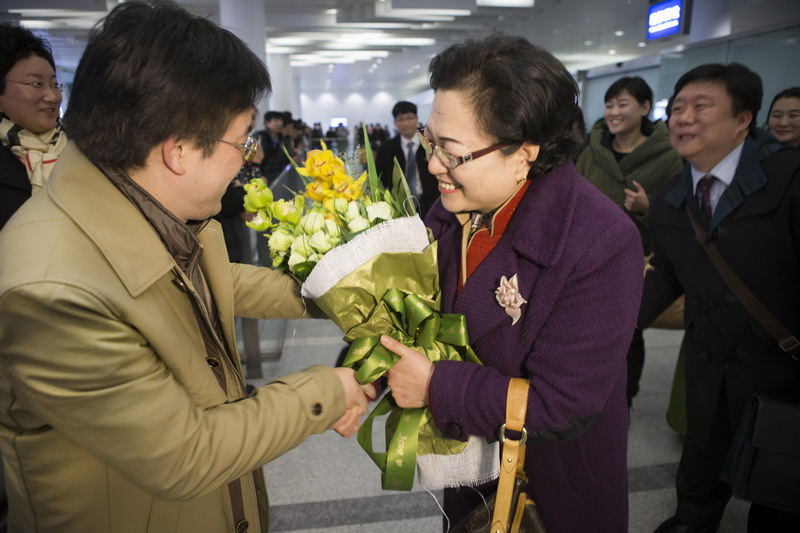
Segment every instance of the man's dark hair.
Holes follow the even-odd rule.
[[[532,164],[529,177],[540,175],[559,165],[573,161],[580,151],[584,135],[576,119],[580,112],[577,105],[578,89],[576,82],[560,61],[547,51],[520,37],[495,34],[481,40],[470,40],[452,46],[437,55],[429,66],[431,88],[463,91],[468,97],[480,127],[498,142],[512,143],[502,151],[507,154],[514,152],[526,141],[540,146],[539,156]]]
[[[171,137],[191,141],[208,157],[236,116],[251,109],[254,103],[271,88],[268,72],[263,64],[239,38],[209,21],[191,14],[173,2],[152,2],[130,1],[118,5],[91,32],[88,44],[76,71],[71,99],[65,117],[65,122],[71,137],[94,164],[113,170],[127,171],[144,166],[147,157],[155,146]]]
[[[623,91],[627,91],[640,105],[644,105],[646,101],[649,102],[652,110],[653,100],[653,93],[651,87],[640,77],[637,76],[633,77],[624,77],[617,80],[607,89],[604,98],[604,102],[608,102],[613,98],[618,97]],[[649,134],[651,121],[647,116],[643,116],[641,123],[641,130],[645,135]]]
[[[47,61],[55,72],[55,65],[50,46],[48,42],[37,36],[29,30],[17,25],[5,23],[0,25],[0,94],[4,94],[6,83],[5,78],[16,63],[33,55],[40,57]]]
[[[399,115],[404,114],[413,113],[416,117],[418,109],[414,103],[407,101],[398,101],[393,107],[392,112],[393,118],[397,118]]]
[[[269,122],[274,119],[280,119],[285,122],[285,117],[283,112],[273,111],[267,111],[264,115],[264,121],[265,123]]]
[[[750,134],[755,133],[757,115],[760,108],[763,95],[762,82],[760,76],[743,65],[738,63],[728,64],[706,64],[698,66],[682,75],[675,84],[673,97],[677,95],[688,83],[703,82],[716,82],[721,83],[732,100],[732,112],[735,117],[744,111],[751,111],[752,119],[749,125]]]

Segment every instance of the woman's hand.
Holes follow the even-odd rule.
[[[645,190],[635,179],[632,183],[636,189],[635,191],[625,188],[624,191],[625,195],[624,208],[632,212],[641,214],[646,213],[649,208],[649,199]]]
[[[423,407],[428,405],[428,389],[434,369],[434,365],[426,356],[386,335],[381,335],[381,344],[390,351],[400,356],[400,360],[395,363],[388,371],[388,384],[391,389],[394,400],[401,407]]]

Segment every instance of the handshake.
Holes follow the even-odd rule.
[[[357,433],[361,423],[361,416],[367,412],[368,403],[376,398],[377,394],[376,387],[372,384],[362,385],[355,379],[355,370],[348,368],[338,367],[333,369],[341,381],[345,395],[346,410],[343,416],[335,423],[330,427],[344,438],[348,438]]]

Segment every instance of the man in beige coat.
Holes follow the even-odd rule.
[[[366,400],[351,371],[318,366],[278,379],[247,397],[234,335],[234,315],[258,318],[295,318],[307,315],[295,282],[276,271],[228,262],[220,225],[208,219],[219,210],[223,191],[255,147],[247,136],[251,105],[271,85],[264,65],[232,34],[169,3],[155,6],[130,1],[117,6],[93,34],[76,73],[66,122],[74,133],[44,191],[29,201],[0,233],[0,448],[6,467],[11,533],[255,532],[268,530],[267,498],[260,466],[300,444],[307,437],[332,427],[347,437],[356,431]]]

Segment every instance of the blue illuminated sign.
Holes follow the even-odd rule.
[[[675,34],[680,32],[684,15],[684,0],[668,0],[650,6],[649,11],[647,35],[648,39],[655,39]]]

